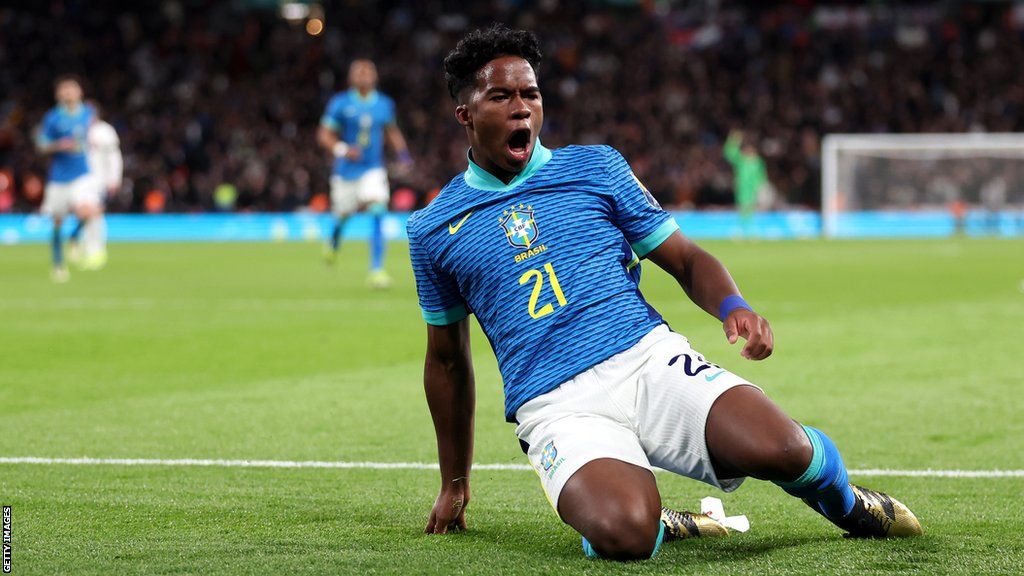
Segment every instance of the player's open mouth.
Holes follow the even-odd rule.
[[[531,131],[527,128],[522,128],[513,131],[510,135],[507,144],[508,150],[513,159],[519,162],[526,162],[528,158],[531,136]]]

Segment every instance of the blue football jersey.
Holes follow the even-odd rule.
[[[86,138],[89,126],[93,120],[94,114],[92,107],[82,104],[73,112],[62,106],[53,107],[44,117],[39,138],[42,144],[46,145],[65,138],[72,138],[80,144],[75,150],[67,152],[59,152],[52,154],[49,176],[50,181],[58,183],[70,182],[89,172],[86,150],[87,144]]]
[[[408,223],[411,256],[423,318],[432,325],[447,325],[475,313],[495,352],[504,383],[506,419],[513,421],[518,407],[631,346],[664,320],[639,293],[639,260],[679,229],[674,219],[648,194],[617,150],[607,146],[571,146],[550,151],[538,141],[528,166],[507,185],[472,162],[466,172],[452,180],[429,206],[413,214]]]
[[[329,102],[321,119],[321,125],[335,131],[342,142],[361,148],[362,158],[357,161],[339,157],[334,163],[333,174],[346,179],[356,179],[370,169],[384,167],[384,127],[395,122],[394,102],[391,98],[377,91],[373,91],[364,98],[354,88],[335,95]]]

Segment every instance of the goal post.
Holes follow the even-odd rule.
[[[824,237],[889,236],[940,236],[961,232],[1015,235],[1024,233],[1024,141],[1024,134],[1006,133],[961,133],[957,134],[829,134],[823,139],[821,188],[822,228]]]

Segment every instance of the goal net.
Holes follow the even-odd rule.
[[[944,236],[957,233],[1011,235],[1024,234],[1024,134],[970,134],[908,134],[904,135],[844,134],[826,135],[822,148],[822,226],[825,237],[892,236]]]

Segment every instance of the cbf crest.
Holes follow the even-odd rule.
[[[539,230],[536,223],[532,206],[524,207],[521,203],[518,208],[514,207],[504,211],[500,220],[506,236],[510,244],[514,247],[528,249],[535,243],[539,235]]]
[[[550,441],[543,449],[541,457],[541,463],[545,471],[548,471],[554,464],[558,454],[558,451],[553,441]]]

